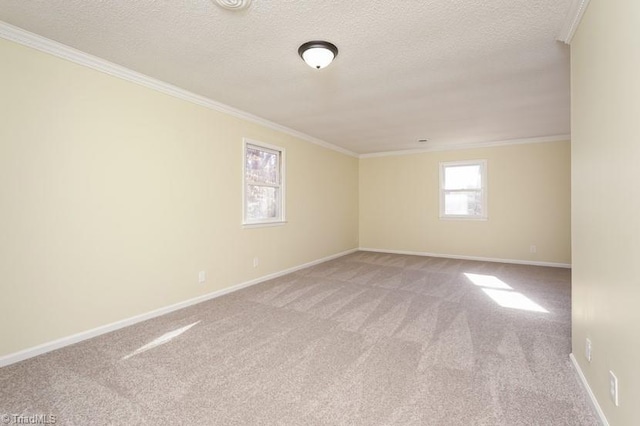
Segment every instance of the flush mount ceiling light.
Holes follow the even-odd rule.
[[[338,54],[338,48],[332,43],[325,41],[310,41],[303,44],[299,47],[298,52],[302,59],[312,68],[319,69],[326,67],[333,61]]]

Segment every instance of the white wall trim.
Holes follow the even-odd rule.
[[[572,365],[575,370],[591,401],[601,421],[604,426],[609,426],[609,423],[595,396],[590,387],[587,380],[580,367],[572,352],[569,356]]]
[[[0,368],[58,349],[120,329],[144,321],[181,309],[219,297],[256,284],[334,259],[356,252],[359,249],[352,249],[277,272],[260,277],[232,286],[148,312],[65,337],[0,357]]]
[[[310,143],[317,145],[357,158],[365,158],[417,154],[425,152],[457,150],[532,143],[563,141],[570,140],[570,135],[558,135],[520,139],[466,143],[455,143],[434,145],[427,148],[359,154],[341,147],[271,121],[221,103],[135,71],[25,30],[4,22],[0,20],[0,38],[14,42],[96,70],[177,98],[260,125],[293,136]],[[585,4],[581,13],[583,13],[589,0],[575,0]]]
[[[565,43],[570,44],[576,31],[580,24],[587,8],[591,0],[573,0],[569,8],[562,27],[558,36],[557,40]]]
[[[55,41],[27,31],[4,22],[0,20],[0,37],[17,43],[73,62],[122,79],[192,103],[282,132],[314,144],[357,158],[358,154],[343,148],[265,119],[188,91],[178,87],[137,72]]]
[[[492,258],[473,256],[457,255],[434,253],[397,250],[392,250],[369,248],[360,247],[358,250],[372,252],[393,254],[410,255],[430,257],[447,258],[465,260],[481,261],[490,262],[528,265],[564,268],[571,268],[571,264],[562,263],[546,262],[512,259]]]
[[[571,141],[571,135],[566,134],[564,135],[557,135],[541,137],[516,139],[509,140],[493,141],[466,143],[456,143],[435,145],[428,147],[417,149],[413,149],[362,154],[358,158],[384,157],[409,155],[439,151],[450,151],[468,149],[474,149],[491,147],[538,143],[566,141]]]

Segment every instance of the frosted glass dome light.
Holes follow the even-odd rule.
[[[317,69],[321,69],[329,65],[334,60],[338,53],[337,47],[331,43],[324,41],[311,41],[302,44],[298,50],[299,54],[306,63],[311,67]]]

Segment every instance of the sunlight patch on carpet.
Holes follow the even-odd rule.
[[[124,360],[128,359],[134,356],[147,351],[154,348],[167,343],[173,339],[187,331],[202,321],[198,321],[188,325],[166,333],[147,344],[139,348],[138,349],[122,358]]]
[[[485,289],[481,289],[491,298],[502,307],[544,313],[548,313],[550,312],[529,298],[521,293],[517,292],[492,289]]]
[[[491,275],[475,274],[469,273],[464,273],[465,276],[474,284],[481,287],[512,290],[513,288],[501,280],[498,277]]]
[[[463,274],[475,285],[481,287],[484,292],[499,305],[503,307],[543,313],[550,313],[547,310],[523,294],[515,291],[512,287],[494,275],[488,275],[468,273]]]

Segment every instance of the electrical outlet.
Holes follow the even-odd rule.
[[[536,245],[530,245],[530,253],[535,253],[537,252],[537,248]]]
[[[610,390],[609,391],[611,399],[615,405],[615,406],[619,406],[618,385],[618,380],[614,373],[611,371],[609,371],[610,386]]]
[[[198,282],[200,283],[204,283],[206,280],[206,272],[204,271],[200,271],[198,275]]]
[[[585,356],[588,361],[591,362],[592,345],[590,339],[587,338],[586,340],[585,349]]]
[[[254,257],[253,260],[253,267],[256,268],[258,267],[259,263],[259,259],[258,257]]]

